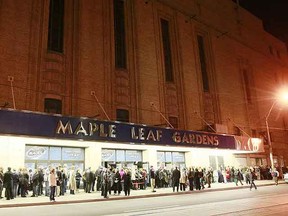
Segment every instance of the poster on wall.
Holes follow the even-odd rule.
[[[185,154],[181,152],[172,152],[172,157],[173,163],[181,162],[185,162]]]
[[[73,161],[75,160],[80,161],[84,160],[84,149],[80,148],[68,148],[64,147],[63,149],[62,147],[62,160],[68,160]]]
[[[113,161],[113,163],[116,159],[115,154],[115,150],[111,149],[102,149],[102,161]]]
[[[46,146],[32,146],[26,145],[25,148],[25,160],[48,160],[48,147]]]
[[[132,150],[126,150],[126,161],[136,162],[138,161],[142,161],[142,151]]]

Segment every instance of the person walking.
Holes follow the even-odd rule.
[[[257,191],[257,187],[254,181],[257,177],[255,171],[251,169],[250,170],[249,176],[250,184],[250,192],[253,186],[254,186],[254,187]]]
[[[155,171],[152,165],[150,168],[150,181],[152,192],[156,192],[155,187],[155,179],[156,175],[155,177]]]
[[[50,201],[56,202],[55,201],[55,192],[57,184],[57,176],[55,172],[55,170],[53,167],[52,169],[49,176],[50,193]]]
[[[209,168],[206,174],[207,184],[208,184],[208,188],[211,188],[211,185],[213,177],[213,172],[212,168]]]
[[[278,172],[276,168],[274,168],[274,170],[272,174],[273,178],[274,181],[276,186],[278,185],[279,172]]]
[[[237,168],[234,172],[234,175],[236,186],[238,186],[238,182],[242,183],[240,184],[243,185],[242,180],[243,176],[240,170],[238,169]]]
[[[181,176],[181,175],[180,171],[179,171],[177,166],[176,166],[172,173],[172,178],[173,192],[175,192],[175,186],[177,190],[178,193],[179,189],[179,180]]]

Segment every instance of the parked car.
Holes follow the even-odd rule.
[[[284,180],[287,184],[288,182],[288,173],[285,173],[284,176]]]

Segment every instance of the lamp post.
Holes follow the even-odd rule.
[[[275,105],[278,101],[281,102],[288,102],[288,93],[287,89],[282,89],[280,93],[279,91],[279,96],[273,103],[266,116],[265,117],[265,121],[267,136],[269,148],[269,153],[271,165],[272,170],[274,170],[273,150],[272,145],[271,139],[269,126],[268,121],[270,115]]]
[[[265,118],[265,122],[266,126],[267,136],[269,148],[269,153],[271,165],[272,170],[274,170],[274,166],[273,153],[272,144],[271,140],[269,127],[268,120],[268,119],[270,115],[272,110],[276,103],[276,100],[275,100],[270,109]]]

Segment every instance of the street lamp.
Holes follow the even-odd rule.
[[[269,148],[269,153],[271,165],[272,170],[274,170],[274,167],[273,152],[271,139],[269,126],[268,121],[270,115],[274,107],[277,102],[288,102],[288,91],[284,90],[281,90],[278,97],[276,98],[268,112],[266,116],[265,115],[265,120],[267,135],[268,142]]]

